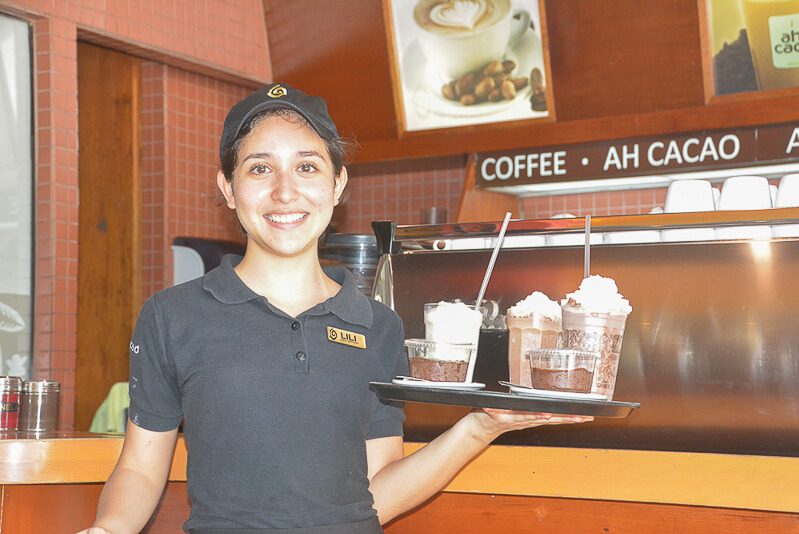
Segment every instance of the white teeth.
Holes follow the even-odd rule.
[[[270,221],[281,224],[285,224],[294,223],[299,221],[305,218],[307,214],[301,213],[294,213],[290,214],[268,214],[264,216]]]

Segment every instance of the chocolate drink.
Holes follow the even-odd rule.
[[[436,382],[465,382],[467,373],[468,362],[462,361],[450,361],[434,360],[426,358],[409,357],[410,372],[413,377]]]
[[[563,335],[565,347],[582,351],[601,353],[601,357],[594,372],[591,392],[605,395],[609,401],[613,398],[620,354],[627,313],[617,312],[609,312],[605,313],[589,311],[580,306],[568,304],[563,306]]]
[[[556,370],[548,369],[532,368],[532,386],[537,389],[584,393],[590,392],[594,373],[584,368]]]
[[[560,321],[556,321],[538,313],[533,313],[529,316],[519,317],[508,314],[507,319],[509,334],[508,363],[509,367],[509,381],[515,384],[530,386],[531,372],[529,359],[524,356],[528,350],[544,348],[549,349],[557,348],[558,338],[561,332]]]

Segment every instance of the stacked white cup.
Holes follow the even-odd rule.
[[[799,174],[789,174],[782,177],[777,188],[777,192],[774,207],[776,208],[799,207]],[[799,236],[799,225],[794,224],[788,225],[778,225],[772,227],[773,233],[775,237],[794,237]]]
[[[712,211],[716,210],[716,204],[714,194],[714,189],[709,181],[697,179],[684,179],[672,181],[669,185],[664,209],[664,213],[678,213]],[[662,240],[667,242],[684,241],[701,241],[714,240],[716,236],[715,230],[711,228],[685,228],[683,229],[668,229],[662,231]]]
[[[761,176],[735,176],[726,179],[723,184],[719,201],[718,210],[755,210],[772,208],[771,188],[767,179]],[[731,226],[716,228],[719,239],[769,239],[773,236],[770,226],[753,226]]]

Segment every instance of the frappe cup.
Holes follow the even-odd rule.
[[[509,373],[509,382],[525,386],[531,386],[531,377],[530,360],[524,354],[535,349],[555,349],[558,345],[558,341],[561,331],[561,322],[538,312],[534,312],[523,316],[518,316],[507,313],[507,324],[509,332],[508,357]]]
[[[464,382],[472,382],[476,354],[483,317],[481,311],[473,305],[467,305],[461,302],[447,302],[443,301],[436,303],[425,303],[424,308],[425,338],[427,342],[425,354],[426,359],[441,362],[468,362],[468,366],[465,377]],[[411,375],[417,378],[432,379],[425,376]],[[444,363],[444,367],[450,364]]]
[[[622,342],[626,321],[629,313],[621,312],[601,312],[587,309],[582,306],[568,303],[562,306],[563,335],[563,343],[565,348],[574,349],[587,352],[600,352],[600,358],[594,373],[591,393],[605,395],[608,401],[613,398]]]

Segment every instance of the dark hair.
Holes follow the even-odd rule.
[[[228,182],[232,180],[234,171],[238,163],[238,152],[246,137],[264,120],[269,117],[278,116],[290,122],[301,124],[313,129],[309,121],[299,113],[289,108],[270,108],[254,115],[242,126],[234,140],[223,149],[221,160],[221,168]],[[339,137],[332,139],[323,139],[333,166],[334,176],[338,176],[355,144],[352,140]]]

